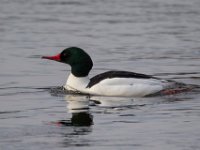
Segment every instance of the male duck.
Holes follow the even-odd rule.
[[[44,56],[41,58],[53,60],[71,65],[71,72],[64,87],[66,89],[71,91],[94,95],[109,96],[132,97],[142,97],[154,94],[164,90],[168,88],[172,83],[168,81],[156,78],[148,75],[125,71],[110,71],[99,74],[90,79],[88,75],[91,69],[92,69],[93,63],[89,55],[83,50],[77,47],[71,47],[63,50],[60,54],[53,56]]]

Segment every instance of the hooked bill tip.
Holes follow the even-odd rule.
[[[42,56],[41,59],[48,59],[48,57],[46,56]]]

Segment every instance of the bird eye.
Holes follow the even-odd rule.
[[[67,58],[71,55],[69,53],[63,53],[63,57]]]

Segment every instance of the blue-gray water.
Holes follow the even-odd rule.
[[[88,102],[88,97],[68,95],[60,93],[58,87],[64,84],[71,68],[63,64],[40,59],[40,55],[53,55],[70,46],[78,46],[86,50],[94,60],[94,67],[89,76],[92,76],[107,70],[114,69],[125,70],[154,75],[163,78],[170,79],[188,84],[200,85],[200,0],[194,0],[77,0],[0,0],[0,150],[33,150],[40,149],[47,150],[78,149],[85,150],[94,149],[99,150],[106,149],[167,150],[171,149],[182,150],[200,150],[200,95],[199,90],[172,96],[144,98],[139,99],[131,98],[127,99],[94,97]],[[87,126],[77,126],[81,118],[88,122]]]

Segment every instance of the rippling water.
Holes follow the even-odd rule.
[[[200,25],[200,0],[194,0],[119,0],[35,0],[1,0],[0,11],[0,66],[1,70],[0,75],[0,149],[12,150],[43,149],[114,149],[153,149],[173,149],[180,150],[187,149],[196,150],[200,149],[200,120],[200,93],[198,89],[187,93],[172,96],[143,98],[138,99],[132,98],[122,99],[118,98],[90,97],[78,95],[70,95],[62,93],[59,87],[65,83],[70,70],[67,65],[41,60],[40,55],[55,54],[70,46],[78,46],[86,50],[94,60],[94,67],[91,73],[92,76],[109,69],[115,69],[126,70],[154,75],[163,78],[170,79],[188,84],[200,85]]]

